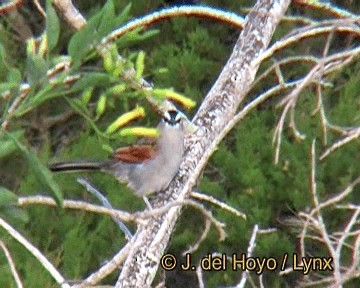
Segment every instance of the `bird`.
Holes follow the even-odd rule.
[[[178,171],[184,152],[184,142],[185,134],[184,121],[186,118],[182,112],[175,110],[169,110],[164,112],[161,120],[157,127],[160,134],[154,145],[146,144],[137,144],[119,148],[113,154],[108,160],[102,161],[85,161],[59,162],[49,164],[49,169],[54,172],[95,171],[97,170],[114,175],[121,183],[126,183],[129,188],[138,196],[143,198],[151,194],[164,190],[170,183]]]

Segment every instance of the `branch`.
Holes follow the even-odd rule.
[[[81,210],[89,212],[101,214],[108,215],[114,218],[119,219],[126,222],[133,222],[144,225],[145,224],[144,219],[146,217],[140,218],[138,214],[133,214],[113,209],[111,209],[85,202],[81,201],[69,200],[63,200],[63,208],[73,209],[77,210]],[[50,206],[55,207],[58,205],[53,198],[45,196],[32,196],[28,197],[18,197],[18,206],[34,205],[38,204]]]
[[[233,26],[238,29],[241,29],[243,26],[244,19],[236,14],[235,13],[222,10],[210,7],[200,6],[175,6],[157,11],[143,17],[135,19],[115,30],[102,40],[101,44],[106,45],[112,42],[121,37],[125,34],[139,27],[148,26],[156,22],[162,21],[166,19],[184,16],[188,17],[192,16],[202,18],[215,20],[220,22],[224,22],[229,25]]]
[[[15,264],[12,258],[10,253],[4,243],[0,239],[0,246],[4,253],[6,257],[10,267],[12,275],[13,275],[15,282],[18,288],[23,288],[23,285],[20,278],[15,266]]]
[[[255,60],[265,50],[280,19],[291,1],[259,0],[252,11],[247,16],[241,34],[227,63],[216,82],[206,97],[193,121],[196,126],[200,127],[186,142],[187,150],[179,172],[166,191],[154,199],[153,207],[160,206],[172,199],[183,200],[188,196],[199,175],[221,139],[225,136],[222,131],[235,115],[236,110],[245,97],[254,79],[259,64],[254,64]],[[172,207],[166,215],[150,220],[145,227],[140,227],[134,237],[134,243],[115,287],[149,287],[153,281],[161,258],[168,244],[169,239],[182,207]]]

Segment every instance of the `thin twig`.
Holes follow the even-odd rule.
[[[15,281],[16,285],[18,288],[22,288],[23,286],[22,282],[18,273],[16,269],[15,264],[12,258],[10,253],[4,243],[0,239],[0,246],[3,251],[5,255],[11,270],[11,272]]]
[[[222,10],[215,8],[203,6],[195,6],[177,6],[163,9],[159,11],[156,11],[143,17],[135,19],[117,29],[112,32],[101,41],[101,45],[107,45],[112,42],[121,37],[125,34],[139,27],[149,26],[153,23],[161,21],[165,19],[179,17],[181,16],[192,17],[190,16],[216,20],[220,22],[224,22],[235,27],[239,29],[242,28],[245,19],[232,12]]]
[[[68,24],[76,30],[80,30],[85,24],[86,26],[86,21],[82,14],[76,9],[77,8],[73,5],[71,0],[53,0],[52,2],[54,6],[55,6],[62,16],[68,23]]]
[[[358,127],[354,129],[350,131],[349,131],[347,136],[340,140],[335,143],[330,147],[322,153],[319,159],[322,160],[324,159],[332,153],[340,148],[346,144],[349,143],[360,136],[360,127]]]
[[[39,0],[33,0],[35,6],[38,11],[43,17],[45,20],[47,17],[46,13],[39,2]]]
[[[190,196],[199,200],[203,200],[208,202],[221,208],[222,209],[246,220],[247,218],[245,214],[239,211],[235,208],[230,206],[224,202],[221,201],[214,198],[214,197],[207,195],[194,191],[193,190],[190,194]]]
[[[63,200],[63,207],[70,209],[81,210],[94,213],[108,215],[117,219],[127,222],[134,222],[140,224],[145,224],[144,218],[140,219],[138,214],[133,214],[118,210],[106,208],[102,206],[96,205],[86,202],[82,201],[70,200]],[[38,195],[39,196],[21,197],[18,198],[18,206],[36,205],[38,204],[56,207],[57,205],[56,201],[50,197]]]
[[[257,224],[254,226],[250,240],[247,251],[247,258],[251,257],[253,252],[256,245],[256,239],[259,228]],[[247,269],[245,269],[242,273],[241,280],[236,286],[236,288],[244,288],[247,280],[248,274],[249,273]]]

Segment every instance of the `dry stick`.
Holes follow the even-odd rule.
[[[127,222],[134,222],[140,224],[145,224],[144,219],[140,219],[137,214],[133,214],[118,210],[111,209],[85,202],[81,201],[69,200],[64,200],[63,204],[63,208],[81,210],[94,213],[108,215],[117,219]],[[45,196],[37,195],[39,196],[21,197],[18,198],[18,205],[21,206],[40,204],[55,207],[58,205],[53,198]]]
[[[317,99],[318,97],[317,105],[313,112],[312,111],[311,116],[313,116],[317,113],[319,112],[320,116],[322,129],[323,131],[323,144],[327,146],[327,129],[331,130],[342,135],[345,135],[354,128],[352,127],[341,127],[333,124],[328,120],[326,115],[325,110],[323,99],[322,91],[320,86],[318,82],[316,85],[316,89]],[[320,155],[320,160],[322,160],[321,156]]]
[[[64,19],[68,22],[68,24],[76,30],[80,30],[85,24],[86,26],[86,21],[84,17],[82,15],[76,8],[73,4],[71,0],[53,0],[53,4],[58,10],[62,15]]]
[[[279,106],[285,105],[278,123],[274,132],[273,141],[276,145],[274,160],[275,164],[277,164],[279,160],[280,151],[281,139],[285,118],[290,109],[294,114],[294,109],[298,99],[299,95],[307,86],[313,82],[315,77],[321,79],[321,76],[326,74],[325,62],[326,63],[334,61],[342,57],[346,57],[348,54],[348,50],[344,53],[338,53],[327,57],[318,61],[317,63],[306,76],[302,80],[296,87],[292,92],[282,99],[278,105]],[[350,52],[355,54],[360,53],[360,48],[356,48]],[[324,49],[324,53],[327,53],[329,42],[328,41]],[[302,139],[301,135],[297,135]],[[297,130],[294,130],[296,135]]]
[[[356,272],[359,276],[356,277],[359,277],[360,277],[360,271],[359,263],[360,259],[360,232],[359,234],[354,242],[354,248],[353,252],[352,263],[350,267],[346,273],[346,277],[347,275],[355,277],[357,276],[355,274]],[[357,208],[360,209],[360,207]],[[357,271],[357,272],[354,271],[358,270]]]
[[[349,134],[344,138],[335,143],[323,153],[321,155],[319,159],[322,160],[326,158],[328,156],[333,152],[348,143],[355,139],[357,139],[360,135],[360,127],[357,128],[347,133]]]
[[[252,88],[262,81],[275,70],[280,66],[287,65],[298,62],[305,62],[311,64],[315,63],[316,64],[321,60],[317,57],[311,56],[291,56],[293,57],[288,57],[277,62],[260,74],[253,83]],[[342,68],[344,65],[348,65],[350,61],[354,60],[353,58],[360,53],[360,47],[356,47],[358,48],[351,49],[334,54],[328,57],[328,62],[330,62],[338,60],[339,62],[334,68],[326,67],[324,74],[325,76],[332,72],[336,71],[335,67],[338,71],[338,67]],[[345,60],[342,58],[349,58]],[[282,40],[277,41],[281,42]]]
[[[12,275],[18,288],[22,288],[23,286],[22,282],[16,269],[15,264],[5,244],[0,239],[0,246],[3,251],[5,255],[11,270]]]
[[[258,76],[257,77],[253,83],[252,86],[253,87],[260,83],[274,71],[277,69],[281,70],[280,69],[281,66],[283,66],[298,62],[304,63],[304,62],[312,64],[313,63],[317,63],[319,59],[313,56],[308,56],[303,55],[305,56],[293,56],[277,61],[271,66],[263,72]],[[278,81],[280,85],[282,83]]]
[[[204,215],[206,219],[210,220],[212,224],[213,223],[219,234],[219,240],[222,241],[226,238],[226,233],[223,227],[225,227],[225,224],[220,221],[216,220],[213,216],[211,212],[206,209],[202,204],[198,203],[193,200],[186,199],[182,200],[176,200],[169,202],[165,205],[161,207],[153,209],[154,210],[147,210],[142,212],[138,212],[134,214],[135,218],[140,217],[147,219],[153,217],[157,217],[167,212],[171,209],[177,206],[182,206],[187,205],[193,207],[197,209]]]
[[[336,251],[336,255],[337,255],[339,259],[338,260],[340,264],[340,260],[342,249],[344,246],[346,239],[350,236],[350,232],[355,225],[358,220],[358,216],[360,215],[360,209],[358,209],[354,211],[353,215],[347,225],[343,232],[343,233],[338,241]],[[355,249],[358,247],[354,247]]]
[[[33,0],[34,4],[38,11],[43,17],[44,18],[46,19],[47,17],[46,13],[39,2],[39,0]]]
[[[320,112],[321,122],[323,125],[323,119],[324,121],[323,115],[325,115],[324,106],[323,108],[322,98],[322,93],[321,88],[317,83],[316,88],[316,90],[319,95],[319,104],[321,104],[322,106],[320,106]],[[323,60],[327,56],[332,38],[333,38],[334,32],[332,32],[328,35],[325,47],[323,53]],[[323,126],[323,141],[326,146],[327,140],[327,133],[326,126]],[[321,69],[321,74],[324,75],[325,71],[325,63],[323,62],[321,62],[320,71]]]
[[[296,140],[300,142],[301,141],[306,139],[306,135],[301,133],[298,129],[296,125],[295,116],[295,106],[291,106],[290,115],[290,120],[289,127],[292,132],[292,133]]]
[[[357,178],[348,185],[347,185],[345,189],[337,195],[329,199],[324,202],[320,203],[319,206],[314,208],[309,214],[311,216],[312,216],[320,209],[322,209],[329,206],[334,205],[337,203],[338,203],[346,197],[352,192],[354,187],[359,184],[360,184],[360,176],[357,177]]]
[[[310,18],[307,18],[303,16],[296,16],[290,15],[286,15],[281,18],[280,22],[288,22],[298,24],[309,25],[316,24],[319,22]],[[240,6],[240,11],[245,14],[246,14],[251,11],[251,8],[241,8]]]
[[[301,91],[308,85],[313,81],[313,77],[319,68],[321,63],[317,62],[317,64],[307,75],[296,87],[293,91],[282,100],[279,105],[285,105],[280,118],[274,132],[273,140],[273,144],[277,143],[276,144],[275,154],[274,159],[275,164],[277,164],[279,160],[280,151],[281,139],[285,118],[289,110],[291,111],[290,127],[291,127],[293,131],[296,138],[302,140],[306,137],[300,133],[296,128],[294,116],[295,112],[295,107],[297,99]]]
[[[353,14],[343,9],[339,8],[332,4],[328,3],[314,1],[302,0],[295,0],[292,2],[296,5],[304,6],[306,7],[310,7],[311,9],[315,9],[320,10],[340,18],[353,18],[357,20],[358,21],[360,21],[359,15]]]
[[[0,226],[7,231],[10,235],[30,252],[41,264],[50,274],[53,277],[57,283],[64,286],[65,280],[64,278],[47,258],[33,245],[23,236],[9,224],[4,220],[0,217]]]
[[[323,145],[327,146],[327,119],[324,106],[323,99],[322,90],[319,84],[317,84],[316,87],[316,92],[318,100],[317,107],[318,108],[314,109],[319,111],[321,124],[322,129],[322,133]],[[314,113],[311,114],[314,115]]]
[[[223,228],[225,224],[217,220],[212,216],[211,212],[207,211],[205,207],[199,203],[192,200],[186,200],[180,201],[176,200],[168,203],[164,206],[148,211],[137,212],[133,214],[118,210],[111,209],[81,201],[69,200],[63,200],[63,208],[76,209],[101,214],[108,215],[126,222],[134,222],[140,225],[146,225],[146,220],[153,217],[157,217],[165,213],[170,209],[176,206],[188,205],[200,210],[204,216],[212,222],[218,231],[221,241],[226,237],[226,233]],[[18,199],[18,206],[24,206],[28,205],[39,204],[46,205],[55,207],[58,205],[52,197],[40,196],[20,197]]]
[[[316,216],[317,214],[317,219],[319,223],[320,234],[321,234],[325,244],[334,260],[334,275],[336,284],[341,284],[341,276],[340,255],[337,255],[329,237],[329,233],[328,232],[319,207],[319,202],[317,194],[316,180],[315,147],[315,140],[313,140],[311,148],[311,175],[310,179],[311,187],[311,191],[313,198],[314,205],[317,209]]]
[[[289,101],[285,106],[283,110],[277,125],[276,126],[274,133],[272,142],[274,146],[276,142],[276,145],[274,159],[274,163],[277,164],[278,164],[280,152],[281,140],[282,133],[284,125],[285,118],[288,112],[291,107],[292,103],[292,101]]]
[[[290,35],[285,38],[274,43],[270,48],[265,51],[256,59],[254,64],[261,63],[265,60],[273,56],[275,52],[276,52],[285,48],[292,44],[297,42],[304,38],[313,37],[318,35],[323,34],[329,33],[333,31],[338,32],[344,32],[353,33],[356,35],[360,35],[360,29],[349,25],[344,25],[355,21],[348,20],[338,20],[330,22],[333,23],[333,26],[317,27],[314,28],[310,27],[306,27],[306,30],[297,33],[293,35]],[[320,23],[324,23],[324,21]]]
[[[190,196],[199,200],[203,200],[208,202],[221,208],[222,209],[246,220],[247,218],[245,214],[230,206],[224,202],[220,201],[209,195],[203,194],[198,192],[192,191],[190,194]]]
[[[222,10],[210,7],[202,6],[177,6],[163,9],[152,13],[143,17],[135,19],[117,29],[112,32],[101,41],[101,45],[107,45],[117,39],[121,37],[125,34],[139,27],[148,26],[156,22],[164,20],[170,18],[185,16],[187,17],[192,16],[203,18],[208,18],[213,19],[220,22],[224,22],[237,28],[240,29],[243,27],[244,19],[236,14],[235,13]]]
[[[253,230],[248,247],[247,254],[247,258],[251,257],[255,247],[256,243],[256,239],[259,228],[257,224],[256,224],[253,229]],[[242,273],[241,280],[236,287],[237,288],[241,288],[245,287],[246,281],[247,281],[248,271],[246,268]]]
[[[199,262],[198,266],[196,268],[196,273],[198,281],[198,287],[201,288],[205,288],[203,277],[203,273],[202,273],[203,271],[201,270],[203,270],[201,266],[201,262]]]

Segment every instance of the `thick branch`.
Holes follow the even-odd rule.
[[[165,202],[174,199],[182,200],[188,196],[198,177],[223,136],[221,132],[229,121],[233,118],[238,107],[246,95],[254,79],[259,64],[253,64],[268,45],[275,29],[290,2],[289,0],[259,0],[247,17],[242,31],[231,56],[213,87],[206,97],[193,121],[200,129],[187,140],[187,151],[179,173],[168,189],[156,198],[154,206],[161,205]],[[173,207],[164,216],[153,219],[149,219],[147,224],[140,227],[135,235],[134,244],[125,263],[116,287],[150,287],[157,271],[160,259],[166,249],[172,231],[181,211],[181,207]]]

